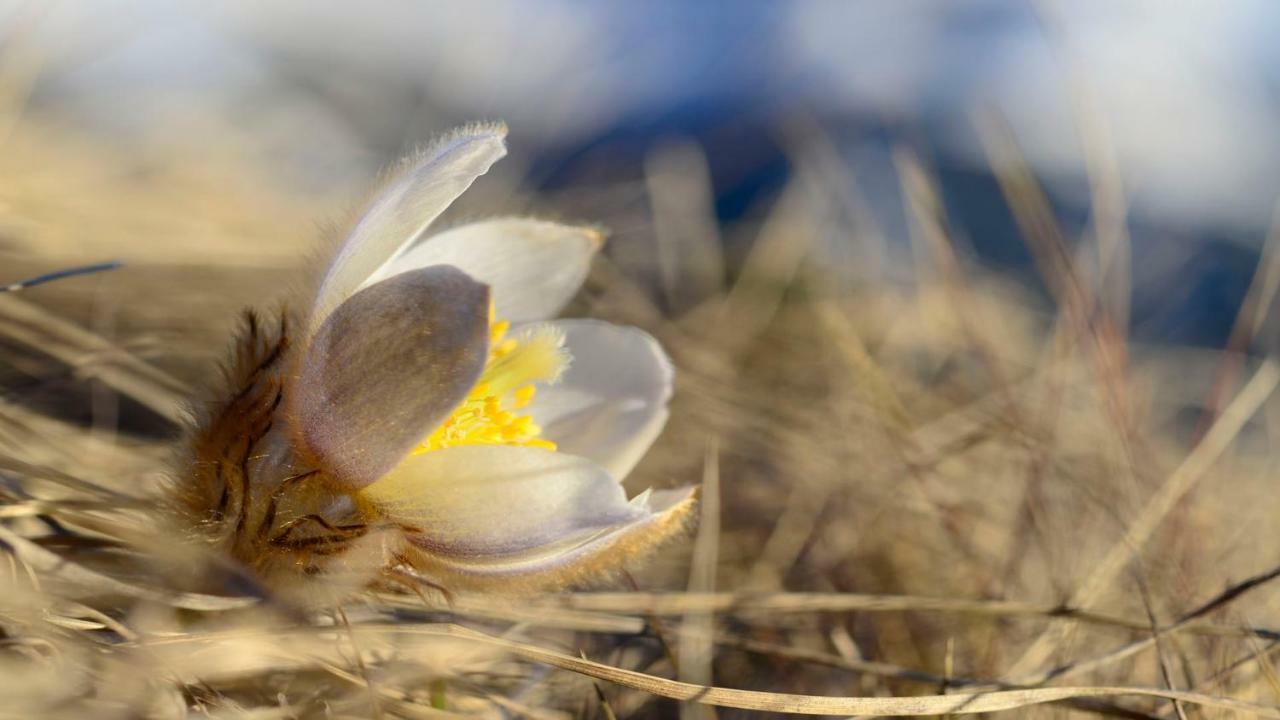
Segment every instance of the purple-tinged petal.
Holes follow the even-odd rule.
[[[506,127],[501,125],[477,125],[463,128],[441,139],[422,152],[403,161],[365,207],[338,251],[319,287],[310,321],[310,329],[313,333],[333,310],[360,287],[389,258],[420,235],[449,205],[506,153],[505,143]]]
[[[409,559],[418,570],[435,581],[453,589],[482,589],[492,592],[512,593],[590,584],[608,577],[631,563],[642,561],[665,543],[685,533],[693,520],[696,503],[696,488],[643,493],[632,500],[631,505],[638,512],[633,520],[594,532],[585,531],[553,543],[521,552],[499,556],[467,558],[441,555],[420,544],[410,545]]]
[[[463,401],[480,376],[488,356],[488,289],[451,266],[434,266],[395,276],[358,292],[336,308],[314,334],[288,391],[294,436],[304,454],[339,483],[352,489],[367,486],[393,468]]]

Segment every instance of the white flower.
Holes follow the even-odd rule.
[[[693,490],[646,492],[629,501],[620,484],[656,438],[666,422],[673,367],[657,341],[640,330],[592,320],[551,320],[580,287],[602,239],[595,230],[527,219],[490,219],[421,238],[428,225],[505,153],[503,126],[480,126],[463,129],[403,164],[357,219],[322,280],[283,398],[298,464],[318,468],[332,484],[351,494],[362,523],[392,525],[403,531],[409,564],[446,584],[497,581],[554,584],[595,575],[679,532],[693,503]]]

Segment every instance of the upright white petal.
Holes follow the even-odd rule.
[[[536,448],[496,445],[458,446],[410,456],[387,475],[360,491],[360,497],[376,506],[385,516],[410,529],[414,543],[436,556],[478,559],[517,554],[639,519],[647,513],[646,508],[629,503],[622,488],[603,469],[586,459]]]
[[[437,264],[453,265],[492,288],[497,318],[518,322],[551,318],[572,298],[586,278],[593,257],[604,238],[598,229],[523,218],[499,218],[460,226],[421,240],[405,248],[376,272],[369,282],[414,269]]]
[[[620,480],[627,475],[659,435],[668,417],[667,404],[672,392],[673,370],[670,360],[656,340],[641,330],[594,320],[557,320],[550,323],[564,331],[565,345],[573,360],[556,384],[541,388],[528,411],[542,428],[544,437],[556,443],[561,451],[593,460]]]
[[[406,160],[374,196],[359,217],[335,257],[318,290],[310,321],[310,330],[314,331],[335,307],[364,284],[367,278],[401,248],[415,239],[460,195],[506,153],[504,139],[507,129],[501,125],[478,125],[464,128],[440,140],[421,153]]]

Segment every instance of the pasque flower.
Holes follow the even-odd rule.
[[[637,329],[591,320],[551,320],[579,288],[602,238],[594,229],[521,218],[490,219],[423,236],[437,216],[505,153],[503,126],[474,126],[457,132],[400,165],[359,215],[318,283],[310,313],[290,335],[287,351],[240,364],[252,368],[238,397],[263,396],[253,402],[284,422],[260,422],[261,433],[239,445],[230,432],[207,430],[197,436],[197,466],[217,465],[222,487],[208,470],[210,515],[223,524],[234,552],[257,566],[299,565],[317,573],[313,557],[380,530],[381,564],[403,565],[445,586],[505,583],[543,585],[571,582],[605,572],[681,530],[693,502],[692,489],[626,495],[620,483],[664,428],[673,367],[656,340]],[[258,377],[269,362],[278,364],[278,383]]]

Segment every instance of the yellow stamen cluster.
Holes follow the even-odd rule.
[[[528,406],[536,394],[535,382],[553,382],[565,367],[568,359],[562,347],[562,337],[550,328],[536,330],[519,339],[508,337],[509,321],[490,321],[490,353],[483,375],[461,406],[430,435],[415,452],[419,453],[462,445],[496,444],[555,449],[555,443],[540,437],[542,430],[530,416],[518,412]]]

